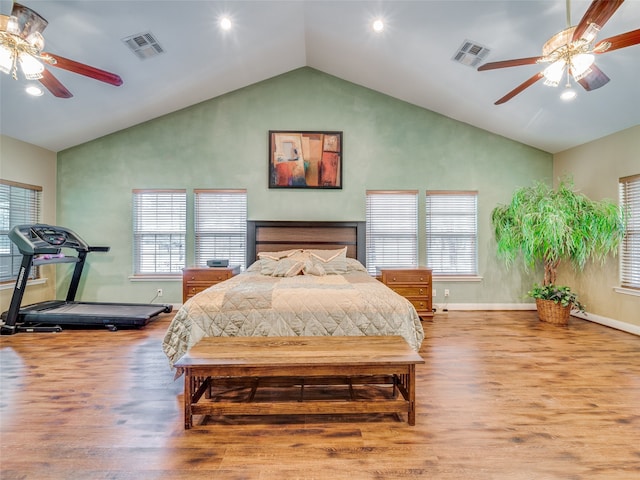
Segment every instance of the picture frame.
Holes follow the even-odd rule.
[[[269,130],[269,188],[320,189],[342,189],[343,153],[343,135],[341,131],[297,131]]]

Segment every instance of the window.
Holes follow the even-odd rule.
[[[640,174],[622,178],[619,181],[620,204],[626,213],[626,231],[622,243],[620,259],[620,264],[621,286],[636,289],[640,289]]]
[[[185,265],[186,202],[186,190],[133,190],[134,271],[134,275],[173,274],[179,274]]]
[[[418,223],[418,191],[366,191],[366,232],[367,268],[370,274],[375,274],[377,268],[388,267],[412,267],[417,265]]]
[[[16,225],[35,224],[40,222],[41,197],[42,187],[22,184],[5,180],[0,180],[0,282],[8,282],[16,280],[23,257],[8,236],[9,231]],[[31,269],[31,275],[37,277],[38,275],[37,269]]]
[[[222,259],[228,259],[230,265],[240,265],[244,270],[246,259],[247,205],[247,196],[245,190],[195,190],[195,257],[197,266],[206,266],[206,261],[213,258]]]
[[[477,275],[477,191],[426,191],[426,250],[427,266],[433,269],[434,275]]]

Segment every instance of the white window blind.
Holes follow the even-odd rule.
[[[412,267],[417,265],[418,239],[418,191],[366,191],[366,260],[367,268],[370,274],[375,274],[377,268],[390,267]]]
[[[0,179],[0,282],[8,282],[16,280],[23,256],[7,235],[14,226],[19,225],[35,224],[40,222],[41,208],[41,197],[42,187],[23,184]],[[36,267],[29,272],[32,277],[38,277],[38,271]]]
[[[186,190],[133,190],[134,275],[177,274],[185,267],[186,202]]]
[[[640,174],[622,178],[619,181],[620,203],[626,214],[626,229],[621,248],[620,263],[621,286],[636,289],[640,289]]]
[[[477,275],[477,191],[426,191],[426,250],[427,266],[433,269],[433,273],[437,275]]]
[[[205,266],[208,259],[228,259],[230,265],[240,265],[243,270],[246,265],[247,199],[246,190],[195,190],[195,249],[196,265]]]

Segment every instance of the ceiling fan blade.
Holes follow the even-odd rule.
[[[543,58],[541,57],[528,57],[524,58],[516,59],[486,63],[478,67],[478,71],[482,71],[503,68],[525,65],[529,65],[539,63],[537,62]]]
[[[542,72],[539,72],[508,93],[504,96],[495,102],[495,105],[503,104],[535,83],[539,80],[544,76]]]
[[[42,56],[52,58],[56,62],[48,62],[50,65],[104,82],[115,86],[119,86],[123,84],[121,77],[116,74],[112,73],[84,64],[56,55],[49,53],[43,53]]]
[[[42,73],[42,78],[39,79],[40,83],[46,88],[55,96],[59,98],[70,98],[74,96],[71,93],[57,78],[46,69]]]
[[[577,81],[585,90],[589,91],[594,90],[603,86],[609,82],[610,80],[608,76],[594,64],[590,68],[591,72],[584,77]]]
[[[625,0],[593,0],[593,1],[576,27],[574,31],[572,41],[576,41],[580,39],[591,24],[594,23],[601,29],[609,19],[616,11]]]
[[[635,45],[640,44],[640,29],[637,29],[605,39],[598,43],[594,49],[594,52],[599,54]],[[606,48],[598,49],[602,44],[603,48],[607,42],[611,45]]]
[[[36,12],[27,7],[15,2],[13,4],[11,16],[16,18],[18,23],[18,35],[25,40],[30,34],[37,32],[41,34],[47,26],[48,24],[47,20],[42,17]]]

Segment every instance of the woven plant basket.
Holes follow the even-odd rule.
[[[556,325],[564,326],[568,325],[571,309],[571,304],[567,306],[563,306],[559,303],[556,303],[551,300],[536,299],[536,304],[539,320]]]

